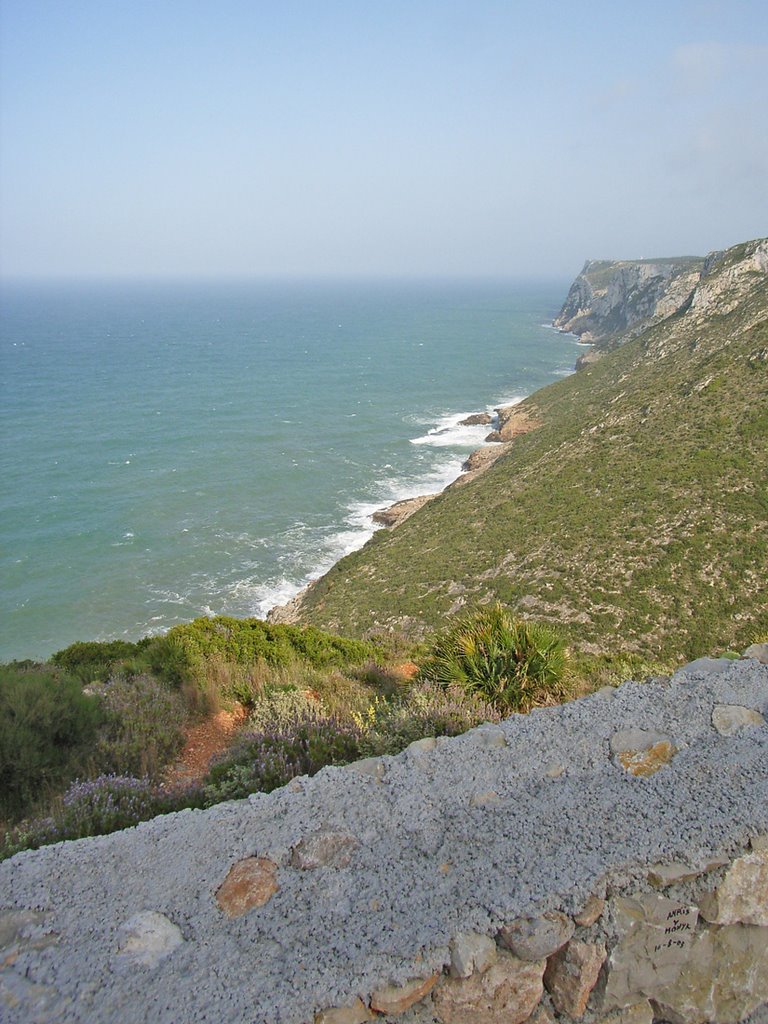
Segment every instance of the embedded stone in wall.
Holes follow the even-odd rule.
[[[450,945],[451,957],[451,963],[450,972],[453,977],[466,978],[475,972],[481,973],[488,969],[497,960],[497,948],[495,942],[490,937],[477,933],[458,933]]]
[[[657,990],[652,996],[657,1016],[674,1024],[703,1024],[714,1021],[718,1024],[736,1024],[768,1000],[768,931],[760,927],[741,925],[708,928],[696,935],[687,962],[674,982]]]
[[[743,657],[755,659],[764,664],[768,664],[768,643],[756,643],[749,646],[743,653]]]
[[[671,762],[677,750],[669,737],[656,732],[636,728],[619,731],[611,737],[610,748],[619,764],[629,773],[638,777],[649,777]]]
[[[304,870],[310,870],[325,866],[337,868],[348,866],[354,852],[360,845],[356,837],[348,833],[324,830],[302,839],[292,851],[291,866]]]
[[[706,895],[698,902],[702,917],[712,923],[729,925],[739,923],[763,926],[768,926],[768,849],[752,852],[734,861],[720,886],[712,893]]]
[[[371,997],[370,1003],[371,1009],[383,1014],[398,1014],[403,1012],[425,997],[436,984],[439,974],[436,973],[425,979],[414,979],[401,986],[387,986],[375,991]]]
[[[434,1011],[441,1024],[521,1024],[531,1016],[543,994],[543,975],[547,960],[524,961],[507,952],[499,951],[497,961],[482,973],[476,973],[468,978],[446,978],[433,994]]]
[[[676,980],[688,958],[698,916],[698,907],[684,905],[661,896],[643,895],[632,898],[616,899],[614,906],[616,917],[623,936],[610,955],[602,1006],[605,1011],[629,1006],[651,997],[662,988]]]
[[[663,888],[675,884],[690,881],[702,874],[724,866],[728,863],[728,859],[724,857],[710,859],[702,868],[695,868],[679,862],[652,865],[648,872],[648,880],[655,888]]]
[[[357,998],[352,1004],[346,1006],[330,1008],[315,1014],[314,1024],[365,1024],[376,1017],[361,999]]]
[[[575,1019],[583,1015],[591,993],[597,982],[600,971],[607,954],[606,947],[601,943],[589,943],[573,940],[549,959],[544,976],[544,985],[551,996],[553,1004],[558,1013],[565,1013]]]
[[[573,916],[575,924],[582,927],[588,927],[595,923],[603,914],[605,907],[605,900],[595,895],[591,895],[581,911]]]
[[[234,864],[216,894],[218,904],[228,917],[240,916],[250,910],[265,905],[279,888],[276,877],[277,865],[267,858],[248,857]]]
[[[134,914],[121,926],[118,936],[118,953],[121,958],[134,964],[146,967],[154,967],[173,952],[184,940],[181,930],[166,915],[153,911],[144,911]]]
[[[712,714],[712,724],[721,736],[731,737],[736,734],[740,729],[765,725],[765,719],[760,713],[753,709],[737,705],[717,704],[714,708]]]
[[[654,1013],[651,1004],[647,999],[623,1008],[615,1010],[606,1015],[602,1016],[597,1020],[595,1024],[653,1024]]]
[[[564,946],[572,936],[575,930],[574,922],[564,914],[557,912],[548,912],[537,918],[521,918],[500,929],[496,939],[498,943],[521,959],[533,961],[548,957]]]

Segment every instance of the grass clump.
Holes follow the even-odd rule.
[[[430,654],[421,667],[421,678],[446,686],[453,684],[480,697],[502,713],[526,711],[535,705],[559,702],[567,696],[565,677],[567,655],[563,637],[550,627],[514,618],[510,610],[497,602],[492,607],[474,612],[460,620],[436,638]]]

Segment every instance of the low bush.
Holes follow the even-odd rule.
[[[151,638],[147,637],[135,643],[119,640],[103,642],[77,642],[55,653],[51,659],[53,663],[85,683],[108,678],[117,665],[125,661],[139,658],[151,642]]]
[[[96,761],[103,770],[119,774],[158,779],[163,769],[181,749],[184,741],[184,727],[188,718],[188,710],[182,697],[167,685],[146,674],[134,676],[115,676],[101,688],[100,695],[106,716],[95,752]]]
[[[103,716],[98,698],[84,694],[78,681],[49,667],[29,668],[11,665],[0,667],[0,818],[14,819],[25,815],[46,796],[60,789],[79,772],[90,757]]]
[[[75,780],[57,803],[53,813],[49,816],[23,821],[6,831],[0,838],[0,861],[24,850],[34,849],[57,842],[106,834],[133,826],[158,815],[190,807],[203,807],[203,792],[194,784],[183,789],[165,790],[151,784],[149,780],[107,773],[87,781]]]
[[[354,717],[365,734],[360,748],[365,756],[398,753],[415,740],[429,736],[455,736],[485,722],[498,722],[502,716],[490,703],[454,684],[444,687],[436,684],[416,685],[404,699],[375,699],[364,715]]]
[[[209,771],[204,786],[206,801],[211,804],[224,800],[241,798],[258,791],[270,792],[300,775],[312,775],[327,765],[344,764],[359,758],[362,733],[360,727],[350,720],[324,712],[322,708],[308,703],[303,706],[297,701],[295,710],[282,713],[270,722],[265,722],[240,734],[238,740]]]
[[[566,651],[563,638],[550,627],[523,620],[515,620],[510,610],[499,604],[466,616],[436,638],[430,654],[421,667],[421,678],[444,686],[455,684],[489,702],[500,711],[506,713],[525,711],[536,705],[562,701],[568,693],[565,679]]]
[[[222,693],[215,688],[223,682],[225,699],[251,699],[254,695],[254,681],[248,673],[242,674],[243,666],[258,673],[258,666],[265,665],[271,668],[287,667],[298,663],[318,669],[328,669],[358,664],[373,656],[376,650],[370,643],[342,638],[315,628],[270,624],[256,618],[242,619],[219,616],[199,619],[174,627],[167,633],[151,642],[144,653],[150,670],[178,687],[191,682],[202,692],[214,697]]]

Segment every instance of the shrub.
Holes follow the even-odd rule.
[[[106,679],[118,663],[139,657],[152,640],[145,638],[135,643],[119,640],[104,642],[77,642],[57,652],[52,656],[51,661],[85,683]]]
[[[208,705],[222,695],[229,699],[252,698],[254,694],[251,676],[242,673],[243,665],[257,672],[260,665],[278,668],[301,664],[319,669],[326,669],[359,663],[372,656],[375,650],[371,644],[339,637],[315,628],[270,624],[256,618],[242,619],[219,616],[210,618],[202,618],[172,628],[167,634],[152,641],[145,651],[148,668],[177,687],[190,682],[203,694],[203,703]],[[224,694],[216,688],[223,678]],[[230,693],[227,688],[232,680],[235,684]]]
[[[0,836],[0,861],[28,849],[34,849],[57,842],[105,834],[136,825],[157,815],[185,808],[203,806],[202,790],[195,784],[170,791],[151,785],[149,780],[111,774],[84,781],[76,780],[68,789],[51,816],[22,821]]]
[[[224,800],[241,798],[258,791],[270,792],[300,775],[313,775],[326,765],[343,764],[359,758],[362,731],[355,723],[324,712],[320,707],[308,704],[282,716],[278,720],[244,732],[218,763],[209,770],[204,790],[207,802],[211,804]]]
[[[101,690],[100,695],[106,715],[96,752],[97,763],[104,769],[121,775],[146,776],[155,780],[180,749],[184,740],[184,728],[188,715],[184,702],[179,694],[151,676],[144,674],[130,677],[117,676],[109,680]]]
[[[90,757],[102,716],[98,699],[84,694],[78,681],[47,668],[28,669],[4,665],[0,670],[0,817],[21,817],[46,794],[61,787],[80,771]]]
[[[145,778],[106,774],[87,781],[76,780],[68,789],[63,798],[62,810],[57,822],[60,832],[67,838],[78,838],[105,834],[134,825],[161,813],[163,801],[159,791]]]
[[[490,608],[480,610],[464,618],[437,638],[430,655],[421,668],[421,678],[443,685],[457,684],[468,692],[477,694],[503,712],[524,711],[535,705],[564,699],[566,692],[564,678],[566,655],[564,641],[557,632],[547,626],[513,618],[510,611],[499,603]]]
[[[367,755],[396,754],[415,740],[428,736],[457,736],[484,722],[498,722],[502,715],[489,703],[454,684],[444,687],[437,684],[416,685],[404,700],[375,699],[364,716],[354,716],[365,734],[361,749]]]

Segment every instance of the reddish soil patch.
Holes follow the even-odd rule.
[[[232,743],[234,735],[243,723],[247,713],[244,707],[237,705],[234,711],[220,711],[206,720],[188,728],[185,745],[177,761],[167,769],[163,783],[170,788],[199,780],[205,775],[212,758],[224,750]]]
[[[413,679],[419,672],[419,666],[411,661],[407,661],[397,666],[396,670],[404,679]]]

